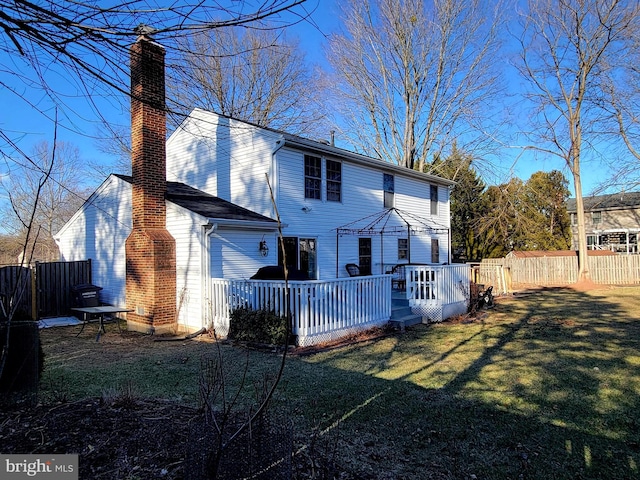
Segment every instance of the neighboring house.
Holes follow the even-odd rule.
[[[449,195],[453,182],[343,150],[332,145],[260,127],[196,108],[166,141],[166,148],[142,121],[132,121],[132,144],[145,150],[139,156],[133,152],[133,177],[111,174],[56,236],[63,260],[93,259],[93,282],[101,287],[104,302],[129,306],[134,311],[126,316],[130,328],[157,331],[159,326],[171,327],[171,318],[155,319],[159,312],[176,311],[177,324],[188,331],[215,324],[224,333],[231,299],[248,300],[250,279],[260,267],[283,264],[283,249],[288,266],[304,273],[313,282],[300,290],[297,297],[302,318],[317,307],[323,309],[322,318],[339,321],[362,308],[367,321],[389,321],[391,284],[388,274],[396,264],[442,264],[450,262]],[[431,302],[435,297],[435,273],[413,275],[428,291]],[[283,286],[271,286],[281,290],[270,292],[267,307],[276,309]],[[371,277],[350,278],[345,265],[358,264],[361,273]],[[138,283],[158,292],[150,299],[141,298]],[[175,287],[176,303],[161,304],[162,298]],[[159,48],[140,39],[143,48]],[[462,280],[453,289],[467,291]],[[332,308],[318,303],[332,301]]]
[[[587,238],[587,245],[590,250],[609,250],[621,253],[639,254],[640,214],[640,192],[621,192],[613,194],[601,195],[584,198],[585,223]],[[576,199],[568,199],[567,208],[571,218],[572,238],[572,248],[577,249],[578,240]]]

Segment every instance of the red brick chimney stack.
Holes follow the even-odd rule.
[[[126,242],[126,287],[127,307],[133,311],[127,315],[129,329],[155,332],[172,330],[176,325],[176,264],[175,241],[166,228],[166,206],[165,202],[166,184],[166,126],[164,48],[143,33],[130,48],[131,76],[131,147],[133,183],[132,190],[132,231]]]

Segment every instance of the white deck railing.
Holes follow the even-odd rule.
[[[470,297],[470,274],[471,270],[468,265],[462,264],[454,265],[407,265],[405,269],[407,298],[414,313],[419,314],[434,321],[441,321],[452,316],[466,313]]]
[[[293,322],[292,333],[297,336],[298,345],[305,346],[332,340],[369,328],[385,324],[391,317],[391,275],[376,275],[372,276],[316,281],[289,281],[289,301]],[[235,308],[246,307],[253,309],[267,308],[282,316],[286,315],[285,281],[212,279],[209,303],[211,307],[211,321],[218,335],[225,338],[229,331],[230,312]]]

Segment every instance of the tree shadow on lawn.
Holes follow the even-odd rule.
[[[528,296],[501,300],[485,319],[468,324],[452,323],[418,327],[406,334],[315,356],[310,362],[330,368],[320,394],[309,400],[312,405],[329,401],[335,412],[346,412],[341,424],[341,440],[348,469],[368,478],[640,478],[640,400],[640,378],[637,373],[640,362],[640,326],[635,314],[640,306],[639,297],[562,289],[544,289]],[[362,372],[366,378],[353,375]]]

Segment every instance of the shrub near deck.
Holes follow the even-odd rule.
[[[276,315],[274,312],[266,310],[253,310],[246,308],[238,308],[231,313],[229,337],[236,340],[266,344],[273,345],[284,345],[287,334],[286,322],[286,318]]]

